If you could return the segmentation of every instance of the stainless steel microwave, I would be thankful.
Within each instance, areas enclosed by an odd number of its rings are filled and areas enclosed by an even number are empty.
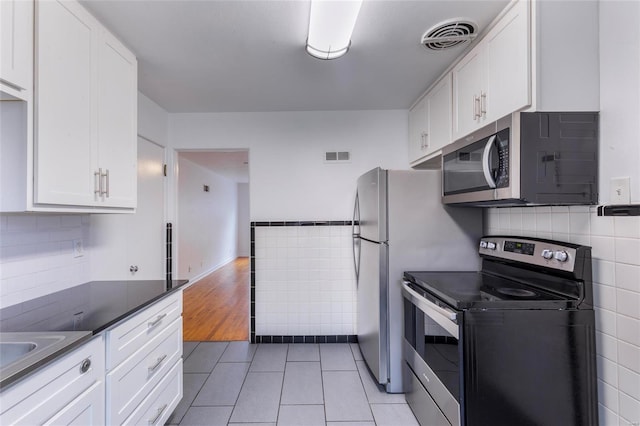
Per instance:
[[[443,148],[442,161],[442,200],[444,204],[455,204],[484,207],[495,206],[552,205],[592,205],[598,202],[598,134],[599,114],[595,112],[522,112],[509,115]]]

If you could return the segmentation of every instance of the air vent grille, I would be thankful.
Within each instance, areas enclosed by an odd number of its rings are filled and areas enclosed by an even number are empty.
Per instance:
[[[325,152],[325,157],[324,159],[325,163],[342,163],[349,162],[350,160],[350,152],[342,151],[338,152],[334,151],[330,152]]]
[[[468,20],[455,19],[450,21],[442,22],[436,25],[423,34],[421,42],[427,49],[437,51],[447,49],[472,40],[477,36],[477,24]]]

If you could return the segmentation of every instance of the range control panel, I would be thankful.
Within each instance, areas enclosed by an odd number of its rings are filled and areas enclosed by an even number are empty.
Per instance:
[[[565,245],[561,242],[537,239],[530,239],[522,237],[496,236],[485,236],[480,240],[479,247],[479,254],[482,256],[488,256],[517,261],[529,264],[566,271],[574,271],[576,251],[575,246]]]

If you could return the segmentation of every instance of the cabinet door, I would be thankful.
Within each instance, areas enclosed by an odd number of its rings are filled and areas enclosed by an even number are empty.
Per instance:
[[[136,207],[137,191],[136,187],[137,175],[137,60],[116,38],[102,30],[99,43],[98,80],[98,123],[99,131],[97,139],[98,159],[98,166],[108,177],[103,177],[103,185],[104,194],[99,205],[114,207]]]
[[[509,11],[495,28],[487,35],[485,44],[487,77],[486,101],[487,121],[493,121],[531,104],[530,73],[530,59],[529,24],[529,2],[520,1]]]
[[[29,0],[1,0],[0,5],[0,86],[3,100],[5,92],[20,99],[28,100],[33,84],[33,12],[34,2]]]
[[[409,162],[411,163],[419,159],[426,154],[427,123],[427,105],[426,98],[424,98],[412,108],[409,113]]]
[[[452,118],[452,98],[451,75],[447,74],[438,85],[431,90],[427,98],[428,126],[428,140],[427,154],[432,153],[437,151],[451,142]]]
[[[94,384],[75,399],[50,419],[43,424],[48,425],[68,425],[87,426],[85,425],[99,426],[105,424],[105,389],[104,382],[100,380]]]
[[[92,76],[95,72],[96,60],[95,44],[93,39],[96,35],[94,20],[84,9],[75,2],[45,1],[37,3],[36,51],[38,64],[36,78],[37,83],[34,146],[35,164],[35,199],[37,203],[86,206],[95,204],[94,195],[94,173],[96,169],[95,154],[92,149],[92,141],[95,137],[96,125],[93,113],[95,108],[93,87],[95,80]]]
[[[454,105],[453,128],[453,139],[455,140],[471,132],[481,125],[479,116],[480,115],[480,98],[483,93],[484,83],[484,53],[482,49],[483,45],[477,45],[453,70],[453,95]]]

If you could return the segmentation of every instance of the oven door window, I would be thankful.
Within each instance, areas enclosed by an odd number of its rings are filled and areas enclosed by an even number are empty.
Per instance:
[[[460,364],[462,357],[461,350],[458,343],[458,339],[452,335],[416,306],[413,304],[415,327],[415,344],[414,348],[419,355],[436,375],[455,399],[460,403]]]
[[[478,141],[444,156],[443,163],[443,189],[444,195],[451,195],[461,193],[472,192],[498,188],[508,187],[509,181],[509,129],[505,129],[487,138]]]

